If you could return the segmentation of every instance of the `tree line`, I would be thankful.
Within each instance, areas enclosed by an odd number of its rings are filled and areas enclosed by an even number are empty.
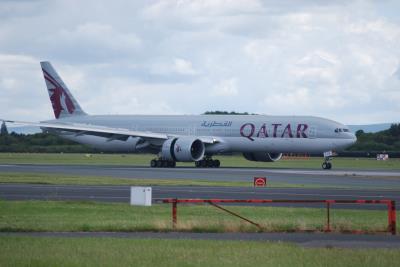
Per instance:
[[[398,124],[392,124],[390,128],[386,130],[375,133],[366,133],[362,130],[358,130],[355,134],[357,138],[357,142],[346,150],[351,151],[382,151],[380,152],[395,151],[400,152],[400,123]]]
[[[69,153],[94,153],[98,151],[90,147],[73,142],[62,138],[56,135],[48,133],[24,134],[18,134],[14,132],[8,133],[7,129],[2,124],[0,135],[0,152],[16,152],[39,153],[58,153],[62,152]]]

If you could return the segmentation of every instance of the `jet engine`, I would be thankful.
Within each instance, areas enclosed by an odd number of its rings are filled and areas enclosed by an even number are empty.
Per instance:
[[[274,153],[260,152],[257,152],[253,153],[243,153],[243,155],[246,159],[250,161],[267,162],[274,162],[280,160],[282,156],[282,153]]]
[[[163,144],[161,152],[163,159],[173,161],[189,162],[201,160],[204,157],[205,149],[204,143],[200,140],[192,137],[181,137],[177,138],[167,139]]]

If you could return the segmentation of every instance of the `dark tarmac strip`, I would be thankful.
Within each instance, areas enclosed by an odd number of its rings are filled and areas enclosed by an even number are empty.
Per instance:
[[[175,232],[160,233],[154,232],[26,232],[22,233],[0,233],[0,237],[12,236],[20,237],[24,236],[33,237],[79,238],[122,238],[145,239],[164,239],[187,240],[202,240],[245,241],[272,242],[280,241],[281,242],[292,242],[304,247],[313,248],[332,248],[332,247],[357,249],[366,248],[379,248],[400,249],[400,236],[380,235],[352,234],[314,233],[197,233]]]
[[[31,173],[50,173],[68,175],[91,176],[125,178],[160,179],[181,179],[202,180],[225,181],[246,181],[251,182],[254,176],[266,176],[270,182],[292,184],[317,185],[323,187],[334,187],[349,188],[349,187],[374,189],[379,188],[395,188],[400,189],[400,171],[389,171],[341,170],[329,170],[283,169],[241,168],[185,168],[181,167],[175,168],[157,168],[126,166],[109,166],[99,165],[95,166],[79,165],[13,164],[2,164],[0,167],[0,173],[14,172]]]
[[[400,203],[400,190],[373,190],[339,189],[331,189],[283,188],[264,188],[242,187],[216,187],[194,186],[152,186],[153,203],[155,199],[174,198],[194,198],[213,199],[217,198],[226,199],[279,199],[302,200],[306,199],[319,200],[333,199],[337,200],[376,199],[374,200],[390,199]],[[0,184],[0,198],[6,200],[76,200],[110,202],[122,202],[129,203],[130,199],[130,186],[99,186],[65,185],[44,185],[22,184]],[[387,209],[386,205],[371,205],[333,204],[331,208]],[[268,204],[268,206],[295,206],[318,207],[324,207],[324,204]]]

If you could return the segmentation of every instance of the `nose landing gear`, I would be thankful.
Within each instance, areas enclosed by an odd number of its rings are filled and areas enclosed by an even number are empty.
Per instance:
[[[331,164],[332,158],[334,154],[332,151],[327,151],[329,152],[324,152],[324,162],[322,163],[322,167],[324,170],[328,170],[332,168],[332,162]]]
[[[332,167],[332,163],[328,161],[326,161],[322,163],[322,168],[325,169],[325,170],[333,168]]]

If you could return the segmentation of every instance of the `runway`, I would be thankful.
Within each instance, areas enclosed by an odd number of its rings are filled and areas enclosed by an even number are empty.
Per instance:
[[[302,200],[307,199],[318,200],[333,199],[337,200],[354,199],[364,199],[368,200],[389,199],[394,200],[400,203],[400,190],[369,190],[347,189],[330,189],[282,188],[264,188],[242,187],[215,187],[193,186],[152,186],[153,203],[157,203],[158,199],[171,198],[199,198],[214,199],[218,198],[225,199],[287,199]],[[122,202],[129,203],[130,199],[130,186],[89,186],[67,185],[41,185],[19,184],[0,184],[0,198],[7,200],[76,200],[110,202]],[[364,205],[336,204],[331,207],[346,208],[379,209],[387,209],[386,205]],[[268,206],[295,206],[318,207],[324,207],[323,204],[279,204],[275,203]]]
[[[266,176],[269,182],[281,183],[291,185],[305,185],[305,188],[283,188],[223,187],[189,186],[153,186],[153,202],[163,198],[203,198],[246,199],[391,199],[400,204],[400,172],[390,171],[333,170],[329,171],[313,170],[270,169],[232,168],[208,169],[185,168],[165,169],[153,169],[145,167],[115,166],[59,165],[43,165],[15,164],[13,165],[0,165],[0,172],[40,173],[108,177],[155,179],[180,179],[203,180],[232,181],[248,181],[250,184],[254,176]],[[275,241],[294,242],[305,247],[381,248],[400,248],[400,240],[398,236],[378,235],[309,234],[297,233],[226,233],[222,234],[212,233],[21,233],[2,233],[0,236],[15,235],[69,237],[106,237],[131,238],[195,239]],[[91,186],[69,185],[0,184],[0,198],[6,200],[76,200],[129,203],[130,195],[130,186]],[[335,204],[332,208],[388,209],[385,205],[341,205]],[[307,205],[307,207],[325,207],[321,204]]]
[[[237,168],[220,168],[216,169],[188,168],[159,168],[120,166],[99,166],[77,165],[43,165],[21,164],[0,165],[0,172],[4,173],[9,172],[49,173],[69,175],[97,176],[104,177],[134,178],[151,179],[180,179],[203,180],[226,181],[252,181],[253,177],[258,176],[266,176],[270,182],[299,185],[325,187],[348,188],[356,188],[375,189],[379,188],[400,189],[400,171],[382,171],[376,170],[372,171],[356,170],[326,170],[286,169]]]

